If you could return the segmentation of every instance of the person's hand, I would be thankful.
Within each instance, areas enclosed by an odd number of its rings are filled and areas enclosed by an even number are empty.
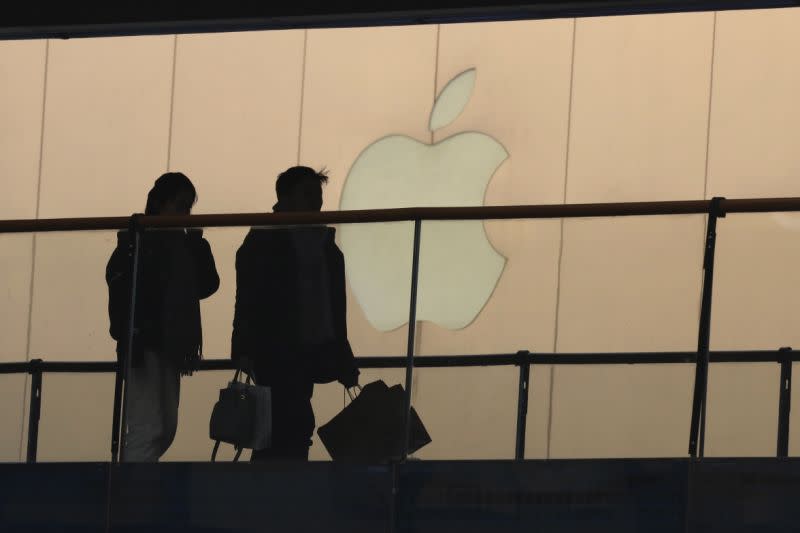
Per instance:
[[[237,370],[239,370],[253,377],[253,363],[252,359],[248,356],[239,356],[234,359],[234,362]]]
[[[346,388],[349,389],[358,386],[359,382],[359,373],[358,369],[354,368],[351,370],[344,374],[339,378],[339,382]]]

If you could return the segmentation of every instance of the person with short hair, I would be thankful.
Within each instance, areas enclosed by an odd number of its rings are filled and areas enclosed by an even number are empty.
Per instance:
[[[314,384],[338,381],[348,388],[357,385],[359,372],[347,337],[344,257],[335,242],[335,229],[320,225],[301,225],[265,229],[251,228],[236,256],[237,288],[231,354],[238,367],[250,372],[257,384],[270,387],[272,400],[272,446],[267,450],[253,450],[252,461],[287,460],[307,461],[315,422],[311,401]],[[329,180],[325,172],[297,165],[280,174],[275,182],[278,201],[273,207],[274,212],[315,212],[322,208],[322,185]]]

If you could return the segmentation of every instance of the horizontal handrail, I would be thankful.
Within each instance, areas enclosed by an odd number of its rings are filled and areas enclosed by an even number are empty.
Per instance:
[[[617,352],[610,353],[527,353],[456,355],[434,355],[414,357],[414,367],[426,368],[467,367],[486,366],[512,366],[527,363],[535,365],[589,365],[676,364],[695,363],[697,352]],[[29,362],[0,363],[0,374],[43,372],[48,373],[111,373],[117,370],[117,361],[46,361],[34,360]],[[780,350],[755,350],[751,351],[716,351],[710,353],[710,363],[760,363],[789,361],[800,361],[800,351]],[[406,368],[407,356],[362,356],[356,358],[358,367],[363,369]],[[197,371],[231,370],[235,367],[231,359],[206,359],[198,364]]]
[[[316,224],[363,223],[396,222],[419,220],[480,220],[599,217],[698,214],[707,214],[712,204],[711,200],[573,204],[453,207],[421,207],[293,213],[258,213],[212,214],[181,216],[138,216],[137,223],[142,228],[265,226]],[[88,218],[25,219],[0,221],[0,233],[105,230],[120,230],[129,228],[131,217],[94,217]],[[800,211],[800,197],[786,198],[738,199],[723,199],[718,206],[723,213],[747,213],[793,211]]]

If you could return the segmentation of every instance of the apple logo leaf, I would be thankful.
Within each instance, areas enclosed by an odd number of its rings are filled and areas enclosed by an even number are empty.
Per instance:
[[[474,88],[476,75],[476,68],[471,68],[459,74],[449,81],[437,98],[431,112],[429,122],[429,131],[435,131],[453,122],[463,110],[466,106],[472,94]]]

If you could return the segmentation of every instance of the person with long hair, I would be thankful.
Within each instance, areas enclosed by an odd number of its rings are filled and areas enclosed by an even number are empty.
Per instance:
[[[127,462],[157,462],[173,442],[177,429],[181,375],[190,375],[202,355],[202,337],[200,301],[214,294],[219,286],[219,278],[210,246],[199,229],[146,230],[141,236],[132,353],[127,353],[132,261],[131,256],[131,237],[128,231],[120,231],[117,236],[117,246],[110,258],[106,270],[109,298],[110,335],[117,341],[118,361],[122,364],[130,356],[130,369],[127,381],[127,421],[123,439],[123,460]],[[189,215],[197,198],[195,187],[185,174],[171,171],[159,177],[148,194],[145,215]]]

